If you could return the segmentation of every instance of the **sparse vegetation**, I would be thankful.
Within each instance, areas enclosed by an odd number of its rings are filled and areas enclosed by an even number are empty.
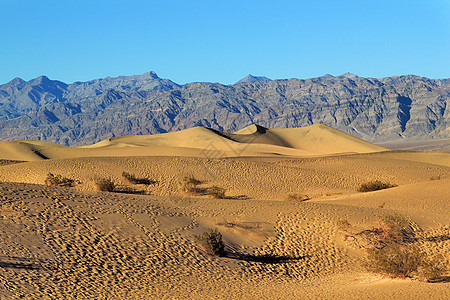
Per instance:
[[[390,188],[395,187],[398,185],[383,182],[379,180],[374,180],[376,181],[372,181],[365,183],[361,184],[361,185],[358,190],[360,192],[367,192],[380,190]]]
[[[346,230],[350,228],[351,226],[351,225],[347,219],[341,219],[337,221],[337,227],[341,230]]]
[[[128,183],[133,184],[142,184],[149,185],[155,183],[154,181],[149,179],[150,178],[138,178],[133,174],[123,171],[122,174],[122,176]]]
[[[287,198],[290,201],[295,201],[302,202],[310,199],[310,197],[309,196],[304,194],[295,193],[293,194],[289,194]]]
[[[259,229],[263,228],[259,225],[254,226],[250,225],[247,225],[241,222],[236,220],[234,221],[228,221],[224,220],[220,222],[215,223],[217,224],[215,225],[223,226],[229,228],[234,228],[247,229],[245,230],[252,229]]]
[[[435,259],[431,259],[414,244],[417,240],[415,233],[414,224],[404,217],[397,214],[382,216],[379,226],[361,232],[352,237],[362,238],[368,244],[365,248],[367,252],[367,257],[365,263],[367,270],[380,273],[388,276],[404,278],[405,277],[418,278],[424,280],[428,280],[442,275],[444,269],[440,260]]]
[[[226,194],[226,189],[218,186],[204,187],[200,187],[199,185],[203,183],[203,182],[199,180],[192,176],[185,176],[182,182],[182,191],[190,195],[207,195],[214,198],[221,199],[225,199],[226,197],[225,192]]]
[[[208,195],[214,198],[220,199],[224,199],[226,196],[225,197],[226,190],[227,189],[216,186],[212,186],[206,190],[207,195]]]
[[[414,230],[411,222],[407,219],[401,215],[397,214],[389,214],[391,215],[386,215],[381,218],[383,226],[382,227],[393,236],[397,236],[396,242],[404,242],[409,240],[414,237]]]
[[[201,181],[197,179],[192,176],[187,176],[183,179],[182,188],[183,192],[184,192],[191,195],[203,195],[206,193],[206,189],[200,187],[197,185],[201,184]]]
[[[370,229],[364,230],[354,235],[354,237],[359,239],[363,243],[367,245],[362,247],[367,249],[374,248],[381,249],[393,243],[403,243],[415,241],[415,232],[413,228],[413,224],[409,220],[402,216],[397,214],[392,215],[388,215],[381,217],[378,225]]]
[[[222,256],[226,255],[225,254],[225,246],[223,242],[221,233],[219,232],[217,228],[215,229],[208,229],[210,230],[204,232],[200,235],[193,235],[196,240],[199,246],[207,253],[211,255]]]
[[[57,174],[55,175],[51,173],[48,173],[46,178],[45,181],[44,181],[47,186],[64,186],[68,187],[73,186],[74,182],[74,180],[61,176],[63,175]]]
[[[183,180],[186,185],[195,186],[197,186],[202,183],[201,181],[192,176],[186,176]]]
[[[96,186],[99,191],[104,191],[111,192],[115,191],[116,186],[113,180],[109,178],[96,178],[94,181],[94,182]]]
[[[404,245],[396,243],[391,243],[381,249],[373,248],[367,250],[368,255],[365,264],[366,268],[371,271],[394,277],[398,277],[402,278],[407,277],[415,277],[424,280],[432,279],[442,275],[444,269],[437,261],[429,259],[425,253],[419,250],[418,246],[412,245]]]

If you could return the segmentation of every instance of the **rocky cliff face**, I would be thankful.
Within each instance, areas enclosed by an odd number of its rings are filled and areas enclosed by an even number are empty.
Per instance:
[[[81,83],[68,84],[42,77],[26,82],[18,78],[0,86],[0,140],[39,139],[69,145],[80,145],[91,144],[103,139],[121,135],[162,133],[197,126],[205,126],[224,131],[235,131],[254,123],[269,127],[299,127],[312,124],[323,123],[371,142],[379,142],[439,139],[450,137],[450,84],[448,79],[435,80],[412,75],[389,77],[380,79],[362,78],[350,73],[335,77],[329,75],[317,78],[280,80],[247,80],[231,85],[196,83],[180,86],[167,79],[160,79],[153,71],[139,76],[108,78]]]

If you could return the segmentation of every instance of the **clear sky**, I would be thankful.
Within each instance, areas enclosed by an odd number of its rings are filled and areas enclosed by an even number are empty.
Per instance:
[[[0,84],[17,77],[27,80],[43,75],[68,83],[112,76],[141,74],[153,70],[162,78],[168,78],[180,84],[197,81],[207,81],[227,84],[234,83],[249,73],[274,79],[283,78],[309,78],[327,74],[337,75],[350,72],[366,77],[383,77],[395,75],[412,74],[433,78],[450,78],[450,0],[379,0],[263,1],[227,1],[116,0],[0,0]]]

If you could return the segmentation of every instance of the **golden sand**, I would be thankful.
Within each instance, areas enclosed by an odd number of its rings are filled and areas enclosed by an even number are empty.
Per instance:
[[[391,151],[365,142],[323,125],[314,126],[291,129],[270,129],[252,126],[233,134],[200,128],[159,135],[117,137],[89,146],[72,148],[39,141],[0,142],[0,234],[0,299],[270,299],[446,299],[450,294],[450,282],[429,283],[408,279],[393,279],[367,272],[361,262],[366,252],[347,241],[337,221],[347,219],[355,232],[375,226],[382,215],[400,214],[420,227],[422,239],[415,242],[428,254],[450,258],[450,153]],[[219,228],[226,245],[227,257],[212,257],[202,252],[193,237],[208,228]],[[201,181],[200,187],[220,186],[226,189],[226,199],[211,199],[206,195],[187,195],[181,188],[185,176],[193,176]],[[109,177],[120,187],[129,187],[142,194],[97,192],[93,182],[96,177]],[[77,180],[75,187],[48,187],[42,184],[49,172]],[[399,185],[393,188],[367,193],[356,192],[360,184],[372,180],[379,180]],[[154,180],[150,185],[130,185],[122,176],[123,171]],[[307,201],[292,200],[294,195],[307,195]]]

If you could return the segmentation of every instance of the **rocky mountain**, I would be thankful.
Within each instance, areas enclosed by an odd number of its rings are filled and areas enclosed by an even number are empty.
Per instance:
[[[391,142],[450,138],[450,81],[446,79],[430,79],[413,75],[397,76],[378,79],[361,77],[348,73],[336,77],[329,75],[311,79],[249,80],[231,85],[224,85],[217,83],[194,83],[181,86],[169,80],[159,78],[153,71],[142,75],[102,79],[68,84],[42,76],[27,82],[18,78],[0,86],[0,140],[39,139],[72,146],[91,144],[113,136],[162,133],[198,126],[205,126],[224,131],[235,131],[255,123],[267,127],[299,127],[319,123],[323,123],[371,142]]]
[[[248,74],[243,78],[236,83],[243,83],[259,81],[270,81],[272,80],[268,78],[263,76],[254,76],[250,74]]]

